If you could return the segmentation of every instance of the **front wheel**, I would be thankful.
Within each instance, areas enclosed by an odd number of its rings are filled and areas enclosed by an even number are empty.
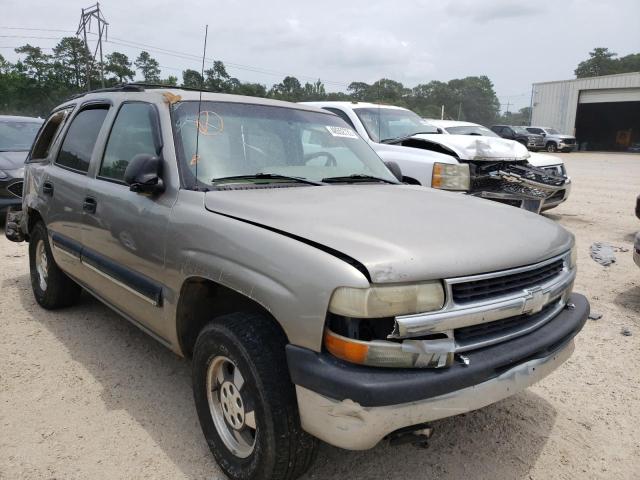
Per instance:
[[[230,479],[295,479],[307,470],[313,460],[317,441],[301,429],[294,387],[289,378],[285,352],[286,340],[284,335],[270,319],[258,314],[236,313],[218,318],[202,330],[197,339],[192,363],[194,397],[201,426],[209,447],[222,470]]]
[[[557,151],[557,147],[555,143],[553,142],[549,142],[546,146],[546,150],[550,153],[554,153]]]

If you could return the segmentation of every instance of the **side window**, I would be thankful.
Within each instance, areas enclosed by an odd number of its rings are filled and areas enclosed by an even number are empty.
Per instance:
[[[38,162],[47,158],[49,154],[51,146],[53,145],[74,107],[69,107],[52,113],[43,126],[33,146],[29,160],[31,162]]]
[[[98,135],[103,124],[108,111],[108,106],[95,106],[83,110],[76,115],[70,125],[65,137],[56,161],[56,164],[84,173],[88,171],[90,160]]]
[[[123,104],[118,113],[110,133],[99,173],[99,177],[120,181],[124,180],[124,172],[129,163],[136,155],[143,154],[157,155],[156,141],[154,139],[154,131],[156,124],[156,112],[152,104],[137,102]]]
[[[339,109],[335,108],[326,107],[325,110],[329,111],[337,115],[343,119],[349,126],[355,130],[355,126],[351,120],[345,112]]]

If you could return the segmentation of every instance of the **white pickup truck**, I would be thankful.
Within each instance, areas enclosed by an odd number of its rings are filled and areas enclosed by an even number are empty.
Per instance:
[[[332,112],[344,119],[361,136],[366,140],[384,161],[397,163],[401,170],[404,182],[447,190],[458,191],[537,212],[555,207],[567,199],[570,188],[570,180],[566,175],[561,160],[556,157],[531,153],[522,145],[517,142],[500,138],[488,130],[484,133],[451,134],[407,109],[400,107],[360,102],[304,102]]]

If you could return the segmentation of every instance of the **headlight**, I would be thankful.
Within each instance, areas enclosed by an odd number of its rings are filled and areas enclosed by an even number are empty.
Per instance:
[[[0,179],[5,179],[9,177],[9,175],[7,175],[4,171],[0,170]]]
[[[449,164],[436,162],[433,166],[431,186],[434,188],[449,190],[468,191],[470,187],[470,172],[468,164]]]
[[[338,315],[355,318],[382,318],[438,310],[444,306],[444,291],[440,280],[420,283],[404,285],[373,286],[364,289],[345,287],[337,288],[332,295],[329,305],[329,311]]]

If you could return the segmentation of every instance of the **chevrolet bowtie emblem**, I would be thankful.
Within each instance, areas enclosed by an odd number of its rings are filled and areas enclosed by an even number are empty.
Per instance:
[[[527,289],[526,292],[527,296],[526,296],[523,309],[523,313],[533,314],[541,311],[544,306],[548,303],[548,293],[543,292],[541,288],[537,288],[533,289]]]

